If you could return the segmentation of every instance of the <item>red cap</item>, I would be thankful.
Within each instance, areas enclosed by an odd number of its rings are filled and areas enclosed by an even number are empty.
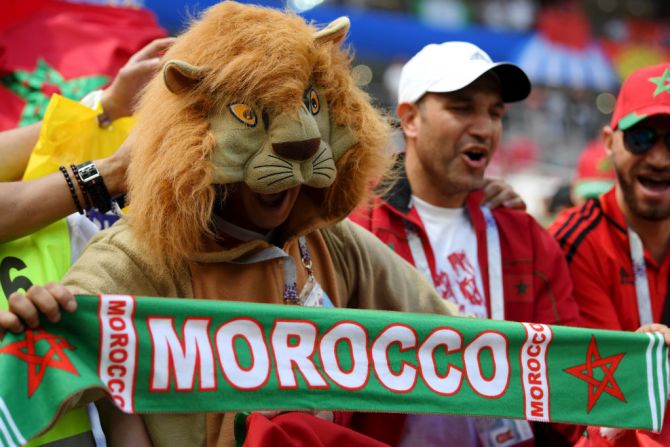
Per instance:
[[[610,125],[614,129],[626,130],[649,116],[664,114],[670,115],[670,63],[663,63],[658,65],[642,68],[632,73],[624,82],[619,93]]]

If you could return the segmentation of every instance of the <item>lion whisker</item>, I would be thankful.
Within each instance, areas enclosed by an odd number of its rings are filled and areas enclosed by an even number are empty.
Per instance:
[[[315,167],[323,163],[333,160],[333,157],[329,157],[317,163],[314,163],[313,166]]]
[[[268,174],[265,175],[258,178],[257,180],[262,180],[271,177],[279,175],[287,174],[287,172],[285,171],[283,172],[276,172]],[[288,174],[291,175],[292,175],[292,173]]]
[[[325,170],[329,170],[333,171],[337,170],[333,167],[329,166],[322,166],[320,167],[316,167],[313,169],[316,173],[316,171]]]
[[[280,168],[284,169],[288,167],[292,169],[292,167],[291,165],[287,166],[271,164],[265,164],[263,165],[258,165],[253,168],[257,168],[266,167]]]
[[[279,157],[275,156],[271,154],[268,154],[268,157],[271,158],[281,161],[281,162],[286,164],[286,166],[291,167],[291,163]]]
[[[319,153],[315,159],[314,159],[313,163],[314,163],[318,162],[321,156],[326,152],[327,148],[328,147],[324,147]]]
[[[319,172],[314,172],[314,175],[320,175],[326,177],[327,179],[331,179],[331,176],[327,174]]]
[[[288,175],[280,179],[275,180],[267,184],[267,186],[272,186],[274,184],[279,182],[290,178],[293,177],[293,174]]]

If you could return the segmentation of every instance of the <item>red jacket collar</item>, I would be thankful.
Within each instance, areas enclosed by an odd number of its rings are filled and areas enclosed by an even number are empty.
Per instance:
[[[603,211],[607,217],[612,223],[616,224],[623,233],[626,233],[627,225],[626,219],[616,200],[615,187],[612,187],[610,190],[601,196],[601,202]]]
[[[417,214],[411,206],[411,201],[412,193],[410,183],[402,171],[402,175],[384,197],[383,200],[395,213],[416,224],[420,222]],[[481,203],[484,197],[483,191],[477,190],[469,193],[466,199],[466,206],[469,215],[473,222],[476,230],[485,228],[484,218],[480,208]]]

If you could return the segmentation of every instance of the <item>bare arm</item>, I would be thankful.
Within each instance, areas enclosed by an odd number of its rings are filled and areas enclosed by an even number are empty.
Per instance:
[[[20,180],[24,172],[31,154],[32,150],[38,139],[41,126],[41,122],[29,126],[0,132],[0,159],[2,163],[0,167],[0,182]]]
[[[133,55],[119,71],[112,83],[104,91],[101,99],[102,107],[110,119],[132,115],[137,98],[146,84],[160,69],[160,57],[176,40],[172,37],[167,37],[154,40]]]
[[[35,180],[0,183],[0,244],[32,233],[76,211],[75,205],[68,186],[62,173],[58,172]],[[130,141],[128,140],[110,157],[95,162],[112,197],[125,192],[125,173],[128,162]],[[71,171],[67,169],[81,204],[85,203]]]

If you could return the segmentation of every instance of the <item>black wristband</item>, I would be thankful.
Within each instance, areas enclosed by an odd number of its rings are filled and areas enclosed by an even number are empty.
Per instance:
[[[84,186],[86,192],[90,198],[93,206],[103,213],[108,212],[111,208],[111,197],[95,164],[91,161],[88,161],[76,166],[78,176]]]
[[[72,198],[76,208],[79,214],[84,214],[84,212],[80,202],[77,196],[74,186],[67,170],[64,166],[60,166],[59,168],[61,172],[62,172],[67,184]]]

